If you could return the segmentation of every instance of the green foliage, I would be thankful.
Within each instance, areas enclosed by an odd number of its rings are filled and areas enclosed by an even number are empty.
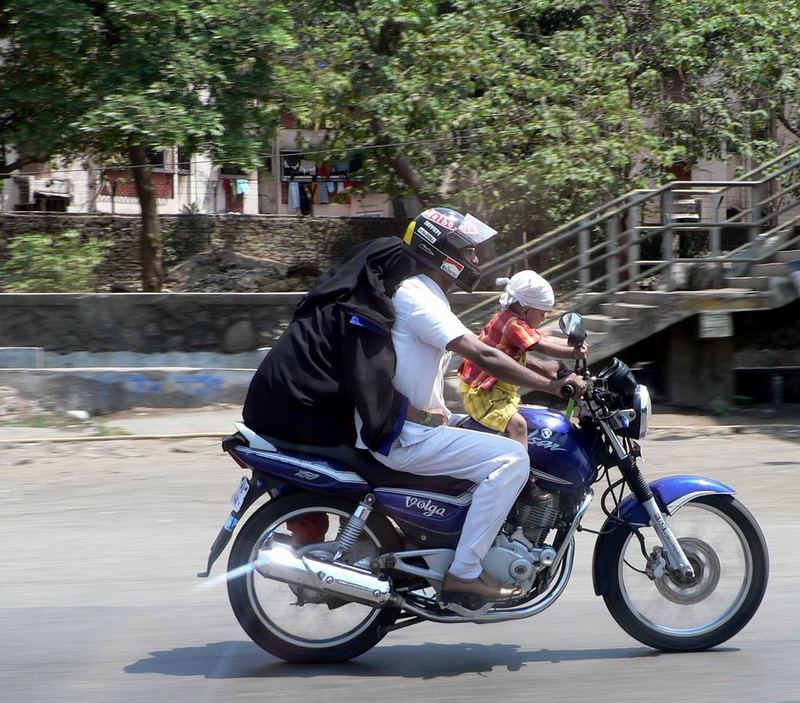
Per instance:
[[[57,235],[36,232],[23,234],[16,237],[9,244],[9,259],[0,266],[0,272],[7,290],[26,293],[47,292],[80,292],[94,290],[94,270],[101,262],[109,244],[95,239],[83,239],[78,231],[68,231]]]
[[[778,120],[794,133],[800,57],[796,36],[800,27],[800,9],[795,2],[698,0],[590,2],[583,0],[532,0],[510,3],[503,0],[363,0],[359,3],[300,0],[289,3],[298,28],[297,62],[302,61],[315,89],[294,107],[296,112],[335,129],[334,145],[371,144],[368,186],[402,194],[414,192],[426,203],[442,202],[476,211],[514,235],[539,233],[628,190],[668,180],[670,167],[739,152],[761,158],[779,149],[771,124]]]
[[[293,42],[289,16],[280,2],[254,0],[6,0],[0,14],[0,92],[0,144],[13,145],[23,162],[45,161],[53,157],[92,157],[99,162],[134,164],[142,216],[143,290],[161,289],[161,248],[156,201],[145,156],[147,149],[167,149],[179,145],[191,151],[201,150],[226,163],[249,167],[260,165],[283,107],[275,86],[283,87],[287,70],[280,59]]]
[[[284,72],[279,58],[282,50],[292,45],[289,17],[280,3],[251,0],[114,0],[87,3],[81,0],[9,0],[6,11],[11,31],[0,53],[0,135],[25,155],[85,155],[87,151],[106,159],[120,158],[127,162],[129,144],[138,144],[151,149],[170,148],[178,144],[195,151],[201,144],[206,151],[224,155],[226,163],[256,165],[282,109],[274,88]]]
[[[413,193],[425,203],[444,203],[476,212],[512,237],[532,236],[630,189],[665,181],[675,163],[690,167],[705,159],[737,154],[759,160],[780,150],[776,127],[800,137],[797,103],[800,92],[800,4],[783,0],[618,0],[612,3],[582,0],[335,0],[104,0],[7,0],[0,23],[0,138],[29,157],[87,154],[126,161],[130,145],[161,148],[178,145],[211,153],[216,161],[254,168],[271,152],[269,139],[281,113],[292,112],[302,123],[328,126],[330,139],[319,158],[346,158],[354,145],[365,147],[364,190],[385,191],[397,196]]]

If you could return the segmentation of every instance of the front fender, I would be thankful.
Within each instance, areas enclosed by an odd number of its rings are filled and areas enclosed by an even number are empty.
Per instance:
[[[661,478],[649,484],[660,510],[667,515],[672,515],[685,503],[699,496],[715,494],[732,495],[736,492],[732,487],[717,481],[699,476],[684,475]],[[617,567],[617,552],[630,530],[609,518],[604,524],[595,545],[593,560],[593,581],[595,593],[600,596],[607,592],[610,572]],[[619,504],[619,518],[634,526],[649,526],[649,515],[632,493]]]

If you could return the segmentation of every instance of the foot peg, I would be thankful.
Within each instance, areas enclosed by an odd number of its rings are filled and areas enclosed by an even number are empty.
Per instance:
[[[507,586],[503,584],[484,570],[476,579],[463,579],[455,576],[448,572],[442,582],[441,597],[443,601],[456,603],[473,610],[478,609],[487,602],[493,603],[517,599],[523,595],[522,589],[517,586]]]

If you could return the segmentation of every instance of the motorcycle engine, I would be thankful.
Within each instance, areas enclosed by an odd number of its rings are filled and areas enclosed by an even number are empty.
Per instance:
[[[532,488],[533,484],[529,484],[522,491],[509,516],[509,520],[514,526],[522,528],[524,536],[535,546],[545,543],[548,534],[555,525],[559,515],[559,494],[544,494],[537,488]]]

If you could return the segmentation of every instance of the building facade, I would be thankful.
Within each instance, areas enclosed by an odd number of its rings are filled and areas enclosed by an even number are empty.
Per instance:
[[[312,215],[320,217],[393,217],[390,196],[380,193],[358,194],[360,160],[358,156],[347,161],[329,162],[320,159],[320,150],[326,138],[326,130],[296,129],[288,118],[272,140],[272,155],[264,159],[262,168],[246,172],[236,167],[215,165],[206,153],[186,154],[180,147],[149,153],[159,212],[163,214],[197,213],[212,214],[224,213],[290,215]],[[109,168],[86,159],[65,164],[47,163],[29,164],[0,181],[0,209],[7,211],[45,211],[83,213],[138,214],[140,210],[131,171],[123,168]],[[13,153],[8,153],[7,160],[13,159]]]

